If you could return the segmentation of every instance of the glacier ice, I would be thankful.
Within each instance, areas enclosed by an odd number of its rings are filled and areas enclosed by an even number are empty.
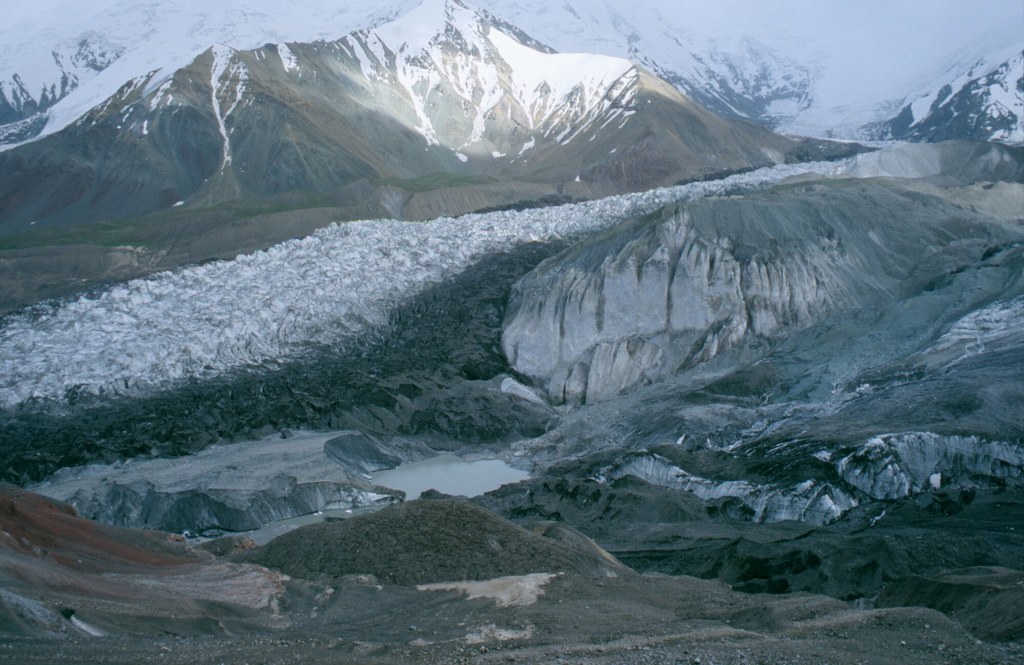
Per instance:
[[[914,293],[930,293],[943,281],[1021,241],[1020,228],[1013,223],[969,214],[952,193],[929,197],[892,181],[818,187],[793,186],[778,194],[724,197],[667,206],[659,212],[586,239],[542,263],[516,283],[507,312],[501,343],[511,366],[544,387],[553,403],[597,403],[702,364],[730,350],[737,351],[791,337],[795,332],[845,316],[892,306]],[[899,145],[851,159],[846,175],[867,179],[890,173],[916,178],[948,175],[963,146]],[[979,302],[980,311],[969,315],[940,341],[939,350],[965,357],[989,338],[1006,341],[1019,335],[1013,322],[1022,312],[1019,297],[1002,305]],[[983,148],[983,159],[1004,154],[1000,149]],[[990,298],[1003,297],[996,286]],[[921,321],[934,318],[917,313]]]
[[[845,481],[875,499],[897,499],[936,487],[953,483],[969,485],[979,479],[1020,479],[1024,470],[1024,446],[1008,442],[983,440],[975,436],[943,436],[928,432],[908,432],[897,434],[884,434],[873,437],[856,450],[839,459],[835,464],[837,472]]]
[[[744,480],[719,480],[705,478],[691,474],[658,455],[650,452],[626,457],[601,471],[598,480],[604,482],[627,476],[634,476],[654,485],[693,493],[705,502],[725,498],[739,499],[752,513],[752,521],[769,523],[793,520],[817,524],[828,524],[859,503],[850,492],[834,484],[809,480],[789,486],[759,484]]]
[[[231,371],[251,369],[297,357],[311,346],[337,347],[386,323],[389,310],[426,287],[452,276],[482,257],[525,243],[577,237],[613,226],[626,218],[650,212],[672,201],[687,200],[767,186],[797,174],[841,174],[852,162],[780,165],[718,180],[552,208],[467,215],[422,223],[378,220],[333,225],[310,236],[230,260],[191,267],[131,281],[73,301],[45,303],[6,318],[0,331],[0,405],[10,407],[28,400],[62,400],[69,394],[137,394],[186,380],[207,378]]]
[[[278,435],[244,443],[212,446],[184,460],[168,458],[134,460],[129,463],[99,464],[61,470],[45,482],[33,486],[33,490],[71,504],[84,517],[123,526],[174,531],[212,529],[242,531],[258,528],[268,523],[324,510],[385,504],[399,500],[397,496],[371,484],[331,461],[324,444],[339,433],[300,432],[285,440]]]

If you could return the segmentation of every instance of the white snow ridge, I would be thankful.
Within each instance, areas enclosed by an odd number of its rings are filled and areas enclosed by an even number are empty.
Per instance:
[[[137,394],[193,378],[208,378],[227,372],[293,359],[311,344],[339,345],[386,323],[389,310],[432,284],[454,275],[486,254],[502,251],[521,243],[578,235],[613,225],[628,216],[650,212],[673,200],[698,198],[746,187],[766,185],[800,173],[836,173],[849,167],[832,162],[773,167],[720,180],[553,208],[480,214],[417,223],[382,220],[335,224],[312,235],[232,260],[167,272],[117,285],[97,296],[42,306],[10,317],[0,332],[0,406],[13,406],[33,398],[61,400],[72,390],[96,394]]]

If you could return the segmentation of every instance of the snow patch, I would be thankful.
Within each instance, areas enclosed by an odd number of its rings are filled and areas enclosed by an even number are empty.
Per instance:
[[[527,575],[503,577],[479,581],[447,582],[417,585],[417,591],[458,591],[466,594],[467,599],[484,598],[493,599],[498,607],[520,607],[535,604],[544,592],[544,586],[557,575],[548,573],[536,573]]]
[[[248,79],[248,71],[243,63],[235,59],[235,50],[219,45],[212,48],[213,62],[211,69],[211,104],[223,142],[223,157],[221,171],[232,163],[230,140],[226,125],[226,119],[237,107],[245,92]],[[221,97],[233,94],[233,99],[226,110],[222,109]]]
[[[282,43],[277,45],[277,51],[282,63],[283,68],[287,72],[298,72],[300,68],[298,60],[294,54],[287,45]]]

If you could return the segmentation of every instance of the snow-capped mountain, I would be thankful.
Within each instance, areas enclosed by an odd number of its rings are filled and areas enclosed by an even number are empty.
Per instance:
[[[985,75],[1006,60],[1005,53],[1024,49],[1020,26],[1024,24],[1024,6],[1011,0],[982,3],[868,1],[845,5],[795,0],[784,4],[737,2],[676,2],[668,6],[655,0],[637,0],[626,7],[612,0],[596,0],[585,3],[546,3],[541,0],[480,0],[481,5],[557,49],[579,49],[628,57],[652,70],[710,109],[730,117],[747,118],[784,132],[819,137],[863,139],[877,137],[879,124],[892,120],[904,106],[943,87]],[[1019,142],[996,129],[989,135],[956,124],[950,131],[912,134],[910,140],[954,138]],[[1014,126],[1020,131],[1024,118],[1018,110],[1014,119],[982,104],[978,109],[978,126]],[[1019,109],[1024,93],[1014,87],[1024,78],[1024,70],[1009,67],[1007,93],[1000,100],[1002,108]],[[939,85],[921,88],[924,81]]]
[[[688,95],[720,115],[753,120],[772,128],[779,128],[790,122],[813,103],[815,70],[750,38],[743,38],[736,46],[736,51],[726,52],[713,45],[705,53],[691,52],[684,58],[685,66],[677,69],[662,64],[636,47],[630,47],[635,59],[649,67]]]
[[[667,5],[657,0],[636,0],[627,7],[611,0],[553,3],[542,0],[474,0],[472,6],[486,10],[561,52],[586,52],[626,58],[649,69],[716,113],[749,119],[789,133],[826,137],[861,138],[877,136],[881,125],[920,124],[920,116],[896,118],[906,106],[940,92],[943,86],[987,76],[977,65],[1012,47],[1020,53],[1024,6],[1014,0],[993,0],[980,4],[944,0],[926,3],[873,0],[843,6],[798,0],[781,5],[728,1],[712,3],[684,0]],[[300,9],[267,0],[228,0],[214,4],[188,0],[151,1],[89,0],[69,5],[39,1],[28,7],[9,5],[0,9],[0,147],[58,131],[115,93],[126,81],[159,70],[164,77],[186,65],[214,43],[245,51],[269,43],[330,41],[356,30],[379,26],[418,7],[418,0],[392,0],[387,2],[311,0]],[[993,140],[1014,140],[1010,116],[979,116],[978,127],[993,126]],[[1023,74],[1011,64],[1001,108],[1017,109],[1023,94],[1013,87]],[[911,132],[911,139],[943,136],[942,131]],[[955,136],[985,138],[983,131]]]
[[[596,2],[551,4],[528,0],[506,3],[481,0],[487,10],[519,26],[559,50],[584,50],[624,56],[650,69],[711,110],[724,116],[754,120],[774,128],[813,103],[814,83],[822,67],[806,54],[792,28],[773,25],[771,35],[725,4],[712,9],[697,3],[678,3],[671,6],[645,0],[631,4],[628,10],[620,3],[602,0]]]
[[[457,0],[429,0],[399,19],[373,30],[358,32],[333,44],[340,62],[355,63],[370,87],[396,91],[410,103],[415,117],[413,128],[432,146],[457,147],[456,158],[465,163],[469,158],[462,150],[483,157],[523,156],[541,137],[568,144],[581,135],[591,136],[596,121],[602,126],[617,120],[622,124],[639,109],[635,103],[642,74],[627,60],[588,54],[558,54],[537,50],[517,33],[503,30]],[[301,61],[286,46],[278,48],[285,70],[303,76]],[[522,131],[507,131],[510,125]]]
[[[128,80],[157,71],[167,76],[216,43],[239,49],[252,49],[269,42],[306,41],[337,38],[352,31],[386,22],[417,5],[417,0],[393,0],[389,2],[310,0],[298,12],[270,0],[225,0],[214,4],[184,0],[125,2],[118,0],[85,0],[71,4],[42,0],[24,8],[10,4],[0,9],[0,145],[9,145],[59,131],[114,94]]]
[[[473,10],[457,0],[427,0],[400,17],[331,42],[271,44],[245,51],[218,44],[177,70],[156,69],[131,78],[112,95],[60,132],[0,154],[0,223],[9,233],[38,222],[40,226],[130,216],[180,205],[197,207],[244,199],[319,195],[361,206],[352,215],[426,218],[553,196],[580,198],[649,188],[719,173],[783,162],[807,146],[748,124],[722,119],[692,102],[667,83],[625,59],[591,54],[551,52],[509,25]],[[448,193],[434,199],[418,194],[441,187]],[[416,179],[446,173],[443,182],[430,184]]]
[[[119,58],[123,52],[123,46],[107,43],[102,36],[93,35],[75,42],[67,42],[51,52],[50,61],[42,64],[48,75],[35,80],[16,71],[10,73],[8,78],[0,80],[0,142],[10,143],[36,136],[45,127],[45,112],[85,81],[100,73]]]
[[[895,117],[871,127],[878,138],[923,141],[936,141],[956,138],[1017,144],[1024,143],[1024,49],[1016,47],[1007,51],[1001,51],[971,63],[957,65],[943,72],[931,86],[918,96],[910,98]]]
[[[58,131],[115,93],[125,81],[156,71],[165,76],[188,63],[214,43],[245,51],[268,43],[330,41],[355,30],[376,26],[407,13],[406,26],[416,23],[418,0],[395,1],[388,3],[345,3],[343,9],[323,0],[305,6],[303,12],[281,13],[266,1],[218,3],[217,9],[182,0],[170,3],[136,3],[125,7],[113,0],[89,13],[101,0],[93,0],[74,14],[74,23],[69,20],[40,37],[11,29],[0,34],[11,47],[0,64],[0,145],[9,145]],[[747,37],[727,43],[687,34],[688,49],[680,52],[665,45],[680,41],[667,33],[676,26],[670,21],[665,32],[654,31],[645,38],[631,26],[623,49],[600,35],[606,28],[623,29],[619,13],[596,13],[602,6],[596,3],[581,20],[591,39],[568,41],[548,24],[532,20],[534,7],[528,1],[509,4],[474,2],[542,34],[562,51],[602,53],[629,59],[657,73],[715,112],[738,117],[769,120],[807,103],[811,78],[808,68]],[[565,5],[572,13],[557,16],[556,25],[571,26],[577,10]],[[58,108],[45,112],[63,100]]]

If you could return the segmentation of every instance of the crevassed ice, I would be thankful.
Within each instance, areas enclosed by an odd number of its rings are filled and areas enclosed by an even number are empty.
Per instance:
[[[483,256],[511,248],[518,243],[576,236],[606,228],[634,215],[648,213],[668,203],[770,185],[790,176],[807,173],[842,175],[852,162],[822,162],[778,166],[717,180],[552,208],[467,215],[418,223],[378,220],[333,225],[312,235],[231,260],[182,269],[124,283],[95,296],[47,304],[9,317],[0,332],[0,405],[9,407],[33,398],[64,400],[69,390],[100,394],[137,393],[170,386],[185,379],[213,377],[225,372],[293,358],[312,344],[339,345],[386,322],[389,310],[432,284],[454,275]]]
[[[871,438],[857,449],[837,461],[835,467],[838,474],[851,485],[876,499],[895,499],[918,493],[936,485],[966,481],[974,485],[979,478],[1006,479],[1021,478],[1024,465],[1024,446],[1017,442],[985,440],[974,436],[945,436],[929,432],[906,432],[895,434],[881,434]]]
[[[704,501],[726,498],[738,499],[753,511],[752,521],[759,523],[771,523],[792,520],[816,524],[830,524],[859,503],[847,492],[831,483],[809,480],[790,486],[757,484],[746,480],[713,480],[693,475],[655,454],[644,454],[605,469],[597,481],[601,482],[630,475],[640,478],[651,484],[692,493]]]
[[[1006,341],[1012,339],[1024,339],[1024,297],[1018,297],[1003,301],[999,301],[969,314],[957,321],[937,342],[934,348],[939,351],[954,348],[962,348],[961,360],[968,355],[982,352],[987,346],[999,341]]]

